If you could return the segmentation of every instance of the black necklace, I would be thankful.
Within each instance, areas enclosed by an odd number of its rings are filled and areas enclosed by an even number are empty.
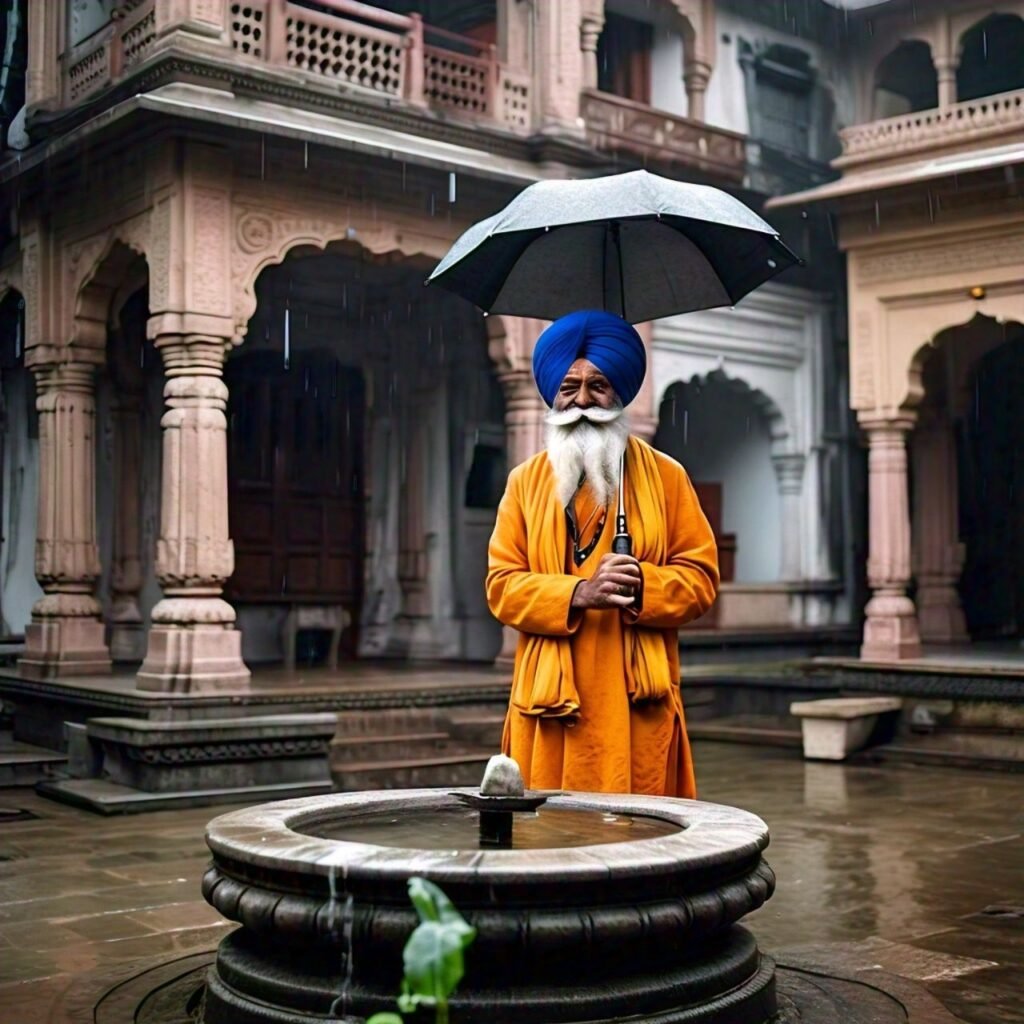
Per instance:
[[[607,515],[607,507],[603,508],[594,535],[589,543],[584,547],[580,548],[580,538],[573,505],[575,494],[565,509],[568,530],[573,542],[573,559],[576,566],[581,566],[593,551],[601,538]],[[577,489],[577,493],[585,478],[581,475]]]

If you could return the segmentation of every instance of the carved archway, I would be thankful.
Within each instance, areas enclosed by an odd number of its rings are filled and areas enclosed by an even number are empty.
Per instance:
[[[764,417],[769,429],[773,454],[782,454],[788,451],[793,437],[793,432],[781,404],[770,394],[739,376],[720,367],[709,371],[693,373],[687,376],[676,376],[658,383],[656,408],[660,416],[660,410],[671,388],[678,384],[689,385],[724,384],[731,392],[747,395],[754,406]]]
[[[449,248],[450,240],[403,227],[395,223],[376,220],[369,210],[358,210],[345,217],[286,217],[266,209],[241,205],[234,210],[234,238],[232,276],[233,342],[239,345],[245,336],[247,325],[257,308],[256,281],[262,271],[270,266],[282,263],[292,250],[304,247],[325,251],[333,243],[351,242],[376,257],[412,259],[439,260]]]
[[[944,352],[956,357],[954,370],[955,376],[951,396],[955,400],[963,400],[962,390],[969,378],[971,370],[979,359],[1006,340],[1008,333],[1024,321],[1024,305],[1018,297],[1001,311],[991,303],[986,304],[985,311],[978,309],[971,316],[938,325],[931,330],[931,337],[913,352],[907,369],[905,394],[899,407],[901,412],[915,412],[926,398],[925,367],[934,354]],[[965,328],[970,332],[971,344],[966,351],[959,344],[954,350],[954,338],[963,339]]]
[[[87,361],[102,362],[106,344],[108,327],[118,295],[124,297],[142,286],[147,278],[145,251],[139,239],[130,237],[126,240],[116,233],[112,232],[89,241],[71,252],[67,268],[73,276],[79,270],[81,275],[74,278],[74,302],[69,333],[71,348],[92,354]]]

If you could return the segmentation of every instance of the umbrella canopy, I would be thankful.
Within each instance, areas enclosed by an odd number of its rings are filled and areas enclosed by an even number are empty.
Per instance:
[[[529,186],[500,212],[468,229],[455,243],[428,280],[471,301],[484,311],[552,320],[578,309],[601,308],[636,323],[685,312],[732,304],[786,268],[802,262],[781,240],[775,230],[738,199],[714,187],[674,181],[641,170],[602,178],[542,181]]]

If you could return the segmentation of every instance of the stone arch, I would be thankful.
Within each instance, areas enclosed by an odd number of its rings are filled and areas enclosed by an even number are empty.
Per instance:
[[[871,116],[877,119],[931,109],[938,105],[938,79],[933,60],[933,52],[931,44],[923,38],[910,37],[901,39],[874,63],[870,84],[871,92],[870,96]],[[902,97],[908,105],[908,110],[882,109],[880,92]]]
[[[1009,318],[1002,319],[977,312],[968,320],[941,329],[914,353],[909,373],[912,384],[904,410],[917,409],[928,399],[927,372],[934,359],[943,357],[947,358],[946,383],[949,390],[945,397],[955,412],[961,412],[969,400],[969,386],[972,372],[982,358],[1008,340],[1010,335],[1024,328],[1021,321]]]
[[[1019,11],[993,10],[976,21],[960,34],[956,44],[957,66],[957,101],[965,101],[1024,88],[1024,67],[1019,59],[1024,42],[1024,19]],[[982,55],[980,61],[976,56],[980,48]]]
[[[660,417],[660,409],[670,389],[677,384],[700,384],[716,383],[723,384],[732,392],[749,396],[752,403],[763,415],[769,428],[773,454],[781,454],[790,451],[793,438],[793,431],[781,404],[763,389],[728,371],[723,366],[711,370],[695,372],[687,376],[679,376],[658,382],[655,407]]]
[[[146,274],[145,249],[137,239],[126,240],[116,233],[112,232],[100,238],[89,240],[89,244],[71,255],[69,269],[85,266],[85,271],[76,281],[70,336],[72,348],[92,351],[100,355],[92,361],[102,361],[102,354],[105,350],[108,325],[117,296],[124,293],[126,283],[142,282]]]
[[[425,265],[442,258],[452,240],[403,228],[395,223],[375,221],[367,210],[342,220],[323,217],[283,217],[265,208],[240,206],[235,210],[234,233],[237,243],[233,250],[232,285],[232,307],[234,323],[233,344],[240,344],[246,332],[247,325],[257,308],[256,282],[261,272],[268,267],[282,263],[293,250],[304,248],[326,251],[329,246],[349,242],[375,257],[423,260]]]

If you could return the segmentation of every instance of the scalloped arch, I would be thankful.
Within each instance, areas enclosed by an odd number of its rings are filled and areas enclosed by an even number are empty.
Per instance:
[[[359,218],[333,221],[319,218],[298,218],[278,217],[269,211],[243,207],[236,215],[235,224],[236,245],[232,273],[234,344],[240,344],[244,337],[248,323],[257,309],[256,280],[266,268],[282,264],[294,249],[313,248],[325,253],[330,245],[349,242],[376,256],[414,260],[423,259],[425,263],[440,259],[450,246],[450,240],[407,229],[392,223],[361,227]]]
[[[101,349],[106,343],[106,329],[112,301],[135,262],[147,259],[145,243],[138,235],[114,229],[99,236],[95,236],[72,248],[69,253],[68,266],[73,282],[74,304],[69,332],[72,345]]]
[[[924,381],[925,365],[933,355],[956,344],[956,333],[966,328],[976,332],[976,341],[971,349],[969,358],[960,369],[959,379],[954,382],[957,390],[963,387],[972,368],[983,356],[997,348],[1007,340],[1006,327],[1013,324],[1024,330],[1024,323],[1012,316],[989,315],[979,311],[961,322],[953,323],[939,329],[912,354],[907,372],[907,391],[899,410],[906,412],[916,410],[923,402],[927,393]]]
[[[669,396],[671,390],[679,385],[712,383],[723,384],[731,391],[749,396],[753,404],[765,417],[768,423],[770,436],[774,447],[790,438],[792,432],[782,409],[773,397],[760,388],[752,385],[740,376],[728,373],[723,367],[703,372],[696,372],[687,377],[677,377],[666,384],[661,390],[658,413],[660,420],[661,407]]]

